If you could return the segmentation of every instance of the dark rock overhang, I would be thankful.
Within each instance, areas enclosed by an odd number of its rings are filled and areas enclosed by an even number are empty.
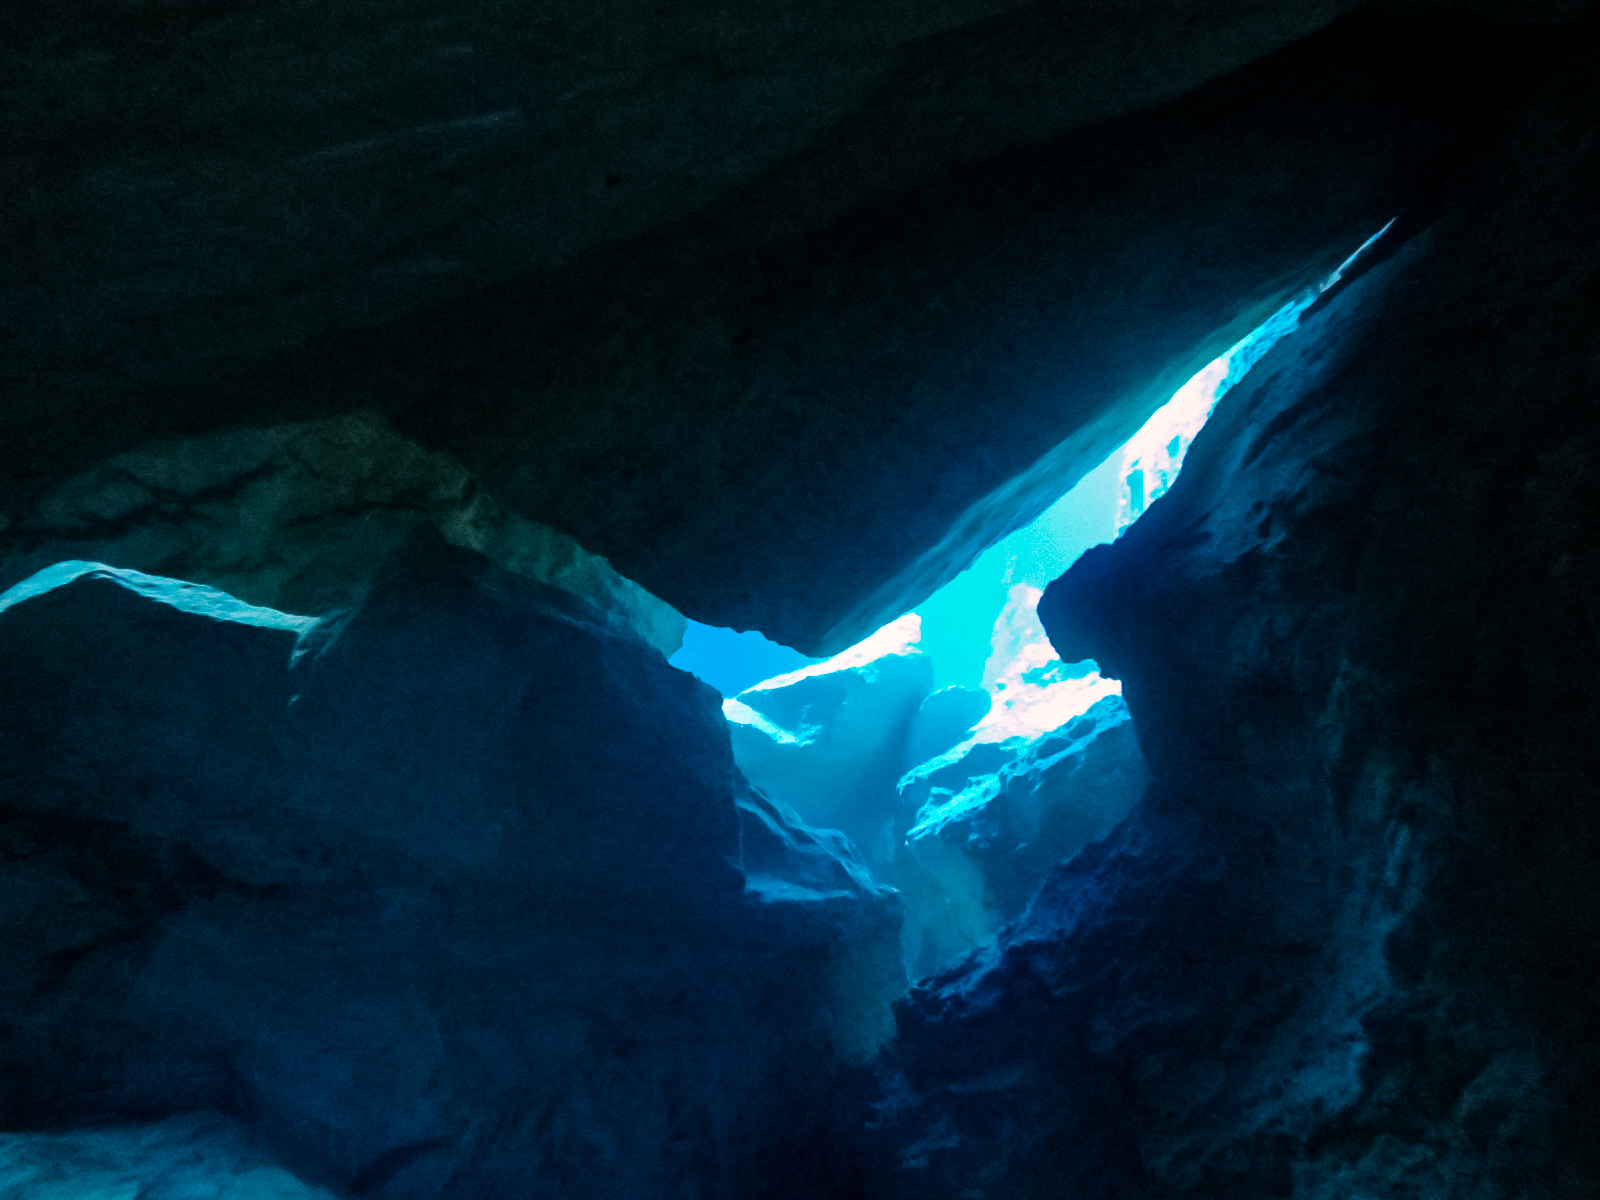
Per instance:
[[[174,5],[16,15],[7,155],[13,172],[6,347],[8,507],[150,438],[376,409],[429,449],[451,451],[513,510],[561,529],[694,618],[762,631],[813,653],[837,648],[924,597],[988,543],[1033,515],[1138,423],[1172,383],[1394,214],[1422,206],[1440,170],[1537,67],[1546,36],[1451,15],[1348,17],[1282,50],[1342,7],[1074,15],[1037,8],[827,21],[701,12],[640,15],[622,36],[557,11],[542,25],[452,8],[284,25],[252,11]]]

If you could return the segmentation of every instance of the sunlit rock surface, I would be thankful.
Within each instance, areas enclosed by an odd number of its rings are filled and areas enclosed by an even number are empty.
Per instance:
[[[1120,693],[1120,683],[1103,677],[1091,659],[1076,663],[1062,663],[1040,624],[1036,610],[1042,589],[1025,584],[1013,585],[991,631],[989,654],[981,682],[991,698],[990,710],[975,726],[968,740],[974,744],[1029,742],[1062,726],[1104,698]]]
[[[914,978],[930,974],[989,941],[1003,925],[1015,918],[1053,866],[1108,831],[1141,796],[1146,773],[1116,680],[1103,679],[1092,660],[1069,665],[1059,660],[1035,613],[1041,589],[1018,583],[994,621],[982,679],[985,710],[961,739],[914,764],[895,785],[899,795],[894,863],[887,877],[906,895],[905,956]]]
[[[206,588],[83,565],[10,595],[0,618],[0,750],[7,765],[0,805],[0,1125],[9,1130],[94,1128],[216,1108],[234,1115],[289,1197],[318,1189],[388,1198],[505,1195],[507,1188],[568,1196],[745,1195],[744,1175],[823,1118],[832,1073],[870,1054],[889,1032],[887,1003],[900,989],[898,896],[874,887],[848,851],[752,792],[735,770],[715,694],[584,602],[436,541],[411,542],[352,614],[320,623],[247,606]],[[12,1138],[0,1144],[0,1166],[14,1174],[61,1151]],[[111,1159],[77,1178],[114,1186],[140,1171]],[[167,1169],[154,1159],[139,1184],[155,1195]]]
[[[991,707],[991,697],[984,689],[953,685],[932,693],[923,700],[912,720],[902,761],[905,769],[910,769],[940,755],[967,739],[978,722],[988,715]]]
[[[898,788],[910,826],[898,855],[895,882],[906,894],[908,961],[916,978],[951,964],[962,953],[988,942],[1002,926],[1018,917],[1050,870],[1111,830],[1141,798],[1148,777],[1132,725],[1120,696],[1108,696],[1064,725],[1037,738],[1012,744],[972,743],[923,765],[903,778]]]
[[[891,861],[901,832],[895,790],[912,721],[933,686],[933,666],[917,647],[921,621],[910,613],[854,647],[826,661],[764,681],[724,703],[736,761],[747,778],[779,802],[797,811],[808,825],[840,830],[854,843],[868,863],[880,870]]]
[[[1047,592],[1040,615],[1064,659],[1091,656],[1121,681],[1153,779],[1145,801],[1111,835],[1060,867],[992,952],[917,988],[897,1012],[899,1035],[869,1118],[889,1187],[901,1196],[1377,1197],[1578,1198],[1600,1190],[1600,1110],[1596,1101],[1600,918],[1595,671],[1600,362],[1596,320],[1600,254],[1593,29],[1575,36],[1539,98],[1485,140],[1480,159],[1445,182],[1428,229],[1413,225],[1381,261],[1323,301],[1223,404],[1189,449],[1182,477],[1117,544],[1091,551]]]

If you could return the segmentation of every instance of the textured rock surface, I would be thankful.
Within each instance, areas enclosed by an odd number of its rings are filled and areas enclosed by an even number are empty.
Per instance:
[[[918,767],[900,781],[901,827],[908,833],[898,849],[892,881],[905,893],[907,958],[913,977],[928,976],[973,948],[988,943],[1000,928],[1019,917],[1053,867],[1109,833],[1141,798],[1148,778],[1131,721],[1120,696],[1101,699],[1087,712],[1036,740],[965,745]]]
[[[357,603],[381,566],[420,527],[431,526],[457,545],[483,552],[506,568],[581,596],[670,656],[682,641],[685,618],[562,534],[505,510],[450,456],[426,451],[399,435],[377,414],[363,413],[317,422],[228,431],[147,445],[66,481],[38,500],[0,521],[0,590],[63,559],[84,559],[210,585],[248,602],[293,613],[319,615]]]
[[[5,259],[0,377],[9,412],[1,460],[6,512],[150,440],[380,409],[429,450],[449,450],[512,511],[558,528],[679,609],[710,623],[760,629],[813,655],[841,649],[908,608],[1105,455],[1184,376],[1419,195],[1528,72],[1530,35],[1453,16],[1349,18],[1291,45],[1347,7],[1343,0],[1221,7],[1189,3],[864,5],[840,13],[723,7],[406,5],[273,8],[142,2],[13,8],[5,17]]]
[[[752,792],[735,771],[715,694],[580,601],[442,544],[415,543],[347,619],[315,623],[242,608],[211,592],[101,571],[13,603],[0,614],[2,781],[0,1124],[9,1129],[95,1124],[218,1107],[308,1184],[379,1197],[501,1194],[506,1186],[580,1196],[738,1195],[752,1156],[804,1131],[831,1071],[870,1052],[887,1031],[887,1001],[900,989],[898,897],[873,888],[860,867]]]
[[[237,1124],[211,1112],[171,1118],[163,1121],[57,1133],[0,1134],[0,1194],[11,1200],[64,1200],[69,1197],[204,1197],[208,1200],[331,1200],[330,1193],[295,1178],[249,1141]]]
[[[19,556],[177,538],[176,558],[267,598],[300,586],[354,596],[379,546],[481,492],[576,539],[696,618],[763,629],[816,654],[853,642],[1056,495],[1184,374],[1397,213],[1389,260],[1326,301],[1202,433],[1179,483],[1117,547],[1090,555],[1052,595],[1050,622],[1065,659],[1092,654],[1123,681],[1154,779],[1148,803],[1057,871],[996,949],[912,992],[874,1074],[834,1068],[871,1052],[894,979],[892,911],[845,847],[738,781],[712,698],[578,603],[496,575],[384,585],[285,672],[296,629],[188,615],[92,577],[0,615],[0,1126],[0,1164],[86,1154],[72,1127],[111,1121],[150,1152],[135,1181],[104,1159],[70,1185],[227,1191],[264,1161],[343,1196],[574,1194],[1144,1200],[1588,1200],[1600,1191],[1596,830],[1600,325],[1595,4],[1402,0],[1327,23],[1345,4],[856,4],[843,9],[545,6],[74,0],[1,12],[0,513]],[[389,420],[421,473],[352,474],[283,508],[124,487],[287,424],[327,430],[361,412]],[[188,1136],[217,1156],[214,1172],[168,1173],[164,1148]],[[299,472],[293,447],[270,445],[245,471]],[[1591,21],[1550,32],[1527,16]]]
[[[1578,1198],[1600,1188],[1596,1102],[1600,834],[1594,812],[1597,523],[1600,235],[1593,198],[1600,189],[1592,33],[1574,39],[1542,96],[1446,186],[1456,198],[1438,223],[1326,302],[1229,397],[1195,443],[1180,481],[1118,544],[1092,551],[1048,591],[1041,615],[1064,659],[1092,655],[1123,683],[1154,778],[1148,799],[1112,837],[1061,868],[993,956],[916,990],[899,1013],[900,1036],[877,1118],[886,1135],[883,1164],[905,1195]]]
[[[903,769],[909,770],[951,749],[966,739],[976,724],[990,712],[991,697],[984,689],[953,685],[932,693],[923,700],[916,713],[907,734],[906,752],[903,757]]]

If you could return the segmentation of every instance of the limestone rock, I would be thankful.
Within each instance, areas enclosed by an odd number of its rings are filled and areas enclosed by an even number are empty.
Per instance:
[[[15,517],[74,477],[154,442],[382,411],[418,446],[451,454],[508,510],[557,529],[696,620],[766,633],[813,656],[838,651],[915,605],[1116,447],[1180,381],[1431,186],[1543,67],[1552,37],[1443,11],[1402,19],[1335,0],[1239,5],[1125,0],[1083,7],[984,0],[852,5],[800,17],[783,5],[652,4],[515,6],[418,0],[404,7],[349,0],[333,15],[239,0],[224,11],[186,0],[17,7],[0,37],[6,96],[0,345],[7,437],[0,444],[0,515]]]
[[[874,1113],[890,1187],[903,1196],[1051,1194],[1194,1197],[1586,1196],[1600,1184],[1600,1104],[1596,1100],[1600,909],[1592,780],[1600,770],[1595,679],[1600,356],[1596,351],[1600,168],[1594,135],[1596,30],[1576,36],[1539,96],[1448,183],[1436,223],[1412,233],[1319,303],[1225,400],[1193,444],[1179,480],[1119,542],[1092,550],[1048,590],[1039,613],[1063,659],[1092,656],[1122,684],[1152,776],[1147,798],[1111,836],[1060,867],[997,948],[916,989],[897,1013],[899,1036]]]
[[[903,757],[903,769],[909,770],[940,755],[964,741],[981,719],[989,714],[992,697],[983,689],[951,685],[928,695],[919,707],[908,732],[906,751]]]

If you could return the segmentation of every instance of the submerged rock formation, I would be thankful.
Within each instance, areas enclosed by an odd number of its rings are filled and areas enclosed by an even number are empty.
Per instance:
[[[906,749],[903,758],[903,769],[909,770],[942,754],[966,740],[974,728],[990,711],[991,697],[984,689],[952,685],[932,693],[924,699],[913,718],[907,734]]]
[[[95,1125],[218,1108],[308,1184],[379,1197],[483,1196],[514,1186],[572,1196],[737,1195],[751,1156],[798,1134],[794,1107],[821,1109],[831,1073],[870,1054],[889,1032],[887,1003],[901,988],[898,897],[875,887],[843,848],[801,827],[738,777],[714,693],[583,602],[439,543],[415,543],[352,612],[318,622],[247,606],[209,589],[86,565],[57,586],[13,590],[0,617],[0,749],[7,764],[0,810],[4,991],[0,996],[0,1125],[8,1129]]]
[[[1081,715],[1036,739],[966,743],[908,773],[899,783],[904,841],[897,849],[893,882],[905,893],[907,957],[914,978],[930,975],[975,947],[988,944],[999,929],[1019,917],[1053,867],[1109,833],[1142,797],[1148,777],[1131,722],[1121,697],[1108,696]]]
[[[323,421],[234,430],[147,444],[71,478],[0,521],[0,590],[64,559],[89,560],[210,585],[252,604],[316,616],[357,603],[385,561],[419,529],[432,527],[453,544],[482,552],[507,569],[576,594],[669,655],[680,646],[685,618],[565,535],[504,509],[449,455],[427,451],[400,435],[379,415],[367,411]]]
[[[199,586],[95,567],[62,569],[0,610],[0,1190],[27,1200],[101,1187],[150,1195],[488,1200],[521,1195],[830,1200],[1589,1200],[1600,1193],[1600,736],[1600,133],[1600,7],[1592,0],[1015,3],[665,5],[71,0],[9,5],[1,18],[0,587],[61,559],[101,559],[233,589],[256,609]],[[1027,891],[1008,883],[995,942],[902,996],[898,902],[849,838],[816,828],[735,769],[717,696],[662,663],[682,618],[760,631],[811,656],[839,651],[906,611],[1099,462],[1190,374],[1395,217],[1389,233],[1218,408],[1174,485],[1118,543],[1091,552],[1049,591],[1042,612],[1059,657],[1119,679],[1150,777],[1144,801]],[[942,731],[911,681],[884,710],[931,745]],[[1016,768],[1010,805],[1066,776]]]
[[[1435,184],[1544,67],[1551,35],[1440,7],[1400,18],[1333,0],[1242,6],[1124,0],[1087,7],[981,0],[820,10],[680,4],[514,6],[417,0],[402,11],[361,0],[316,15],[240,0],[221,10],[190,0],[131,0],[126,13],[82,4],[16,8],[5,26],[4,222],[0,376],[9,422],[0,450],[0,515],[10,516],[79,474],[154,441],[378,411],[426,450],[449,452],[510,511],[558,529],[679,610],[710,624],[757,629],[812,656],[839,651],[917,603],[1116,447],[1175,386]],[[1559,16],[1574,4],[1486,4],[1489,15]]]
[[[899,1011],[899,1036],[877,1112],[886,1169],[903,1195],[1576,1198],[1600,1190],[1600,1115],[1592,1083],[1600,1072],[1600,894],[1597,890],[1595,625],[1597,432],[1600,161],[1591,30],[1532,108],[1448,186],[1458,201],[1315,310],[1224,403],[1194,444],[1179,481],[1118,543],[1091,551],[1047,592],[1040,615],[1064,659],[1091,655],[1122,682],[1153,776],[1147,800],[1112,837],[1060,868],[992,955],[916,990]]]
[[[998,928],[1017,917],[1052,867],[1104,835],[1139,801],[1147,776],[1125,705],[1113,694],[1072,717],[1071,702],[1104,690],[1104,680],[1058,679],[1030,603],[1025,622],[1009,609],[997,621],[991,671],[1007,677],[995,699],[985,690],[953,688],[930,694],[933,666],[917,648],[918,618],[911,614],[834,659],[768,680],[724,702],[736,763],[775,805],[794,810],[805,824],[838,831],[841,853],[859,856],[874,879],[904,894],[904,962],[913,977],[928,975],[992,940]],[[898,765],[932,745],[938,749],[902,775]],[[1062,722],[1039,732],[1029,721]]]

